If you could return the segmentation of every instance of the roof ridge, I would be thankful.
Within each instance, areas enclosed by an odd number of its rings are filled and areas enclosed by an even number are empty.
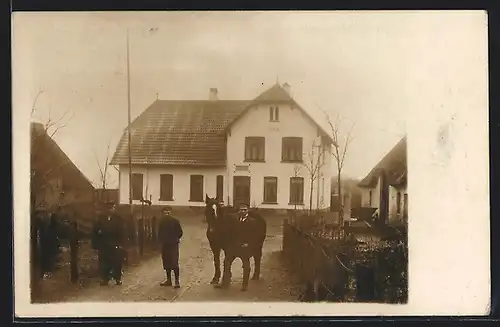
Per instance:
[[[376,172],[377,171],[381,169],[385,169],[387,164],[387,163],[391,157],[395,156],[398,152],[397,150],[404,146],[405,148],[405,153],[406,151],[406,143],[407,135],[405,134],[393,147],[389,149],[370,171],[358,184],[359,186],[363,186],[368,183],[369,183],[371,179]],[[406,153],[404,159],[407,160],[406,155]],[[396,160],[396,158],[393,159]]]

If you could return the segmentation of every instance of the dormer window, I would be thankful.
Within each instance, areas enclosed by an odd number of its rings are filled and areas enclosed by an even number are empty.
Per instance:
[[[279,107],[275,106],[271,106],[269,109],[270,116],[270,120],[271,122],[275,122],[279,121]]]

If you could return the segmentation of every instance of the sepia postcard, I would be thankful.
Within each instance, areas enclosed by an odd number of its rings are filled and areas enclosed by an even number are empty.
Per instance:
[[[264,11],[256,12],[16,12],[12,15],[14,223],[15,314],[19,317],[268,316],[483,315],[489,313],[490,297],[487,13],[480,11]]]

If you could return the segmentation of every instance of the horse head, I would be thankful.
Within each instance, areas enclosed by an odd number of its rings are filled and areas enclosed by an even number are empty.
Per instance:
[[[217,198],[210,198],[206,193],[205,202],[205,216],[208,223],[208,227],[210,231],[214,231],[218,223],[223,218],[221,201]]]

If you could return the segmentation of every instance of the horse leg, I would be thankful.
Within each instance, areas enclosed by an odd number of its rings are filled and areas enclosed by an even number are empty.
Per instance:
[[[220,284],[213,285],[217,288],[225,288],[229,287],[231,280],[231,266],[235,258],[236,257],[228,255],[225,252],[223,272],[222,281]]]
[[[209,283],[214,284],[218,284],[220,279],[221,274],[220,261],[220,257],[221,249],[219,248],[215,249],[212,249],[213,254],[214,258],[214,262],[215,272],[214,276],[211,282]]]
[[[243,266],[243,279],[241,291],[245,291],[248,289],[248,285],[250,272],[250,257],[248,256],[243,256],[245,257],[241,258]]]
[[[254,254],[254,272],[252,278],[252,280],[259,280],[260,278],[260,273],[262,254],[262,246],[260,246],[256,251]]]

